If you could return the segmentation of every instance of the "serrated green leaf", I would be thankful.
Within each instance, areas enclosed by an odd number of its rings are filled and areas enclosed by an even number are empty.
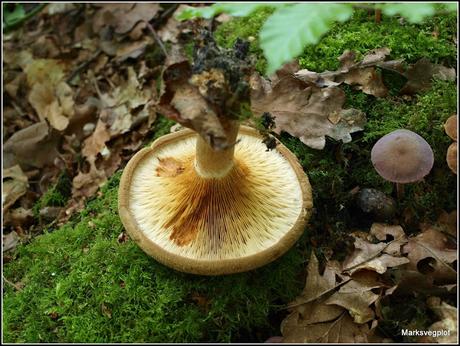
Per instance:
[[[209,19],[221,13],[226,13],[233,16],[237,17],[242,16],[247,16],[259,8],[264,7],[278,7],[285,6],[285,4],[256,3],[255,3],[217,3],[211,6],[201,7],[194,7],[186,8],[176,16],[176,19],[181,20],[186,20],[195,18],[200,17],[207,19]]]
[[[353,10],[351,4],[343,4],[317,3],[315,4],[304,3],[283,7],[279,9],[271,16],[267,19],[260,32],[260,45],[263,50],[268,63],[267,73],[270,74],[287,62],[302,53],[306,45],[311,44],[316,44],[320,39],[330,28],[333,22],[338,21],[342,22],[347,20],[351,17]]]
[[[441,5],[444,5],[447,11],[457,11],[458,7],[458,4],[456,3],[444,3]]]
[[[434,15],[435,11],[435,3],[393,3],[391,4],[385,4],[381,6],[382,12],[386,15],[392,16],[398,13],[412,23],[419,23],[423,21],[426,17]]]
[[[5,10],[4,15],[4,20],[6,25],[11,25],[23,19],[26,15],[25,11],[22,5],[20,4],[16,4],[14,9],[12,12]]]

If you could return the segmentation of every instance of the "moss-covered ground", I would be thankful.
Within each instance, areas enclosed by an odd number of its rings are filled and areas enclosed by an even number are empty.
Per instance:
[[[309,177],[313,188],[315,212],[303,236],[291,250],[272,264],[251,272],[221,277],[202,277],[180,273],[165,267],[147,256],[131,241],[119,242],[118,237],[123,230],[117,211],[117,190],[121,172],[117,172],[102,189],[102,195],[89,200],[85,210],[59,229],[50,229],[27,244],[18,246],[9,262],[4,264],[3,275],[13,286],[4,284],[3,317],[3,341],[10,342],[226,342],[232,341],[261,342],[271,335],[279,335],[279,323],[285,314],[282,306],[299,294],[304,285],[305,265],[313,246],[320,257],[324,249],[332,249],[336,258],[341,259],[347,254],[350,244],[347,234],[356,227],[368,227],[372,221],[361,217],[354,205],[350,191],[356,187],[372,187],[394,196],[394,186],[376,175],[370,160],[370,149],[379,137],[397,128],[407,128],[418,133],[428,141],[435,154],[435,165],[431,173],[423,182],[408,185],[399,206],[400,222],[408,232],[416,232],[418,223],[435,219],[441,210],[452,211],[456,206],[456,178],[445,164],[445,153],[451,140],[444,134],[442,124],[457,108],[457,84],[438,81],[430,89],[411,98],[400,98],[395,91],[390,97],[378,99],[347,87],[347,106],[364,110],[368,119],[364,131],[354,134],[352,143],[342,144],[329,139],[323,151],[312,150],[286,133],[279,137],[297,156]],[[347,48],[361,53],[384,46],[392,48],[391,58],[404,58],[411,63],[424,56],[435,62],[454,67],[456,60],[456,48],[452,38],[456,31],[456,17],[452,15],[435,17],[420,25],[401,24],[398,19],[386,18],[378,25],[364,10],[357,13],[351,21],[336,27],[315,46],[306,49],[300,60],[301,66],[317,71],[336,69],[338,56]],[[238,37],[254,37],[250,49],[255,55],[257,68],[262,72],[265,64],[257,45],[257,32],[270,11],[261,10],[249,19],[239,19],[220,25],[216,34],[219,43],[228,46]],[[155,125],[155,138],[168,132],[172,123],[160,116]],[[51,193],[49,199],[40,201],[40,207],[62,202]],[[387,313],[394,318],[393,327],[401,329],[405,323],[398,321],[397,313]],[[388,75],[388,82],[394,91],[402,82]],[[413,317],[423,328],[431,323],[430,319]],[[423,300],[418,298],[412,305],[421,307],[415,311],[425,311]]]

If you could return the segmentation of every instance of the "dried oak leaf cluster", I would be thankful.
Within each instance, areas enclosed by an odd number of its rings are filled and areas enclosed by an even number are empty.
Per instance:
[[[369,233],[358,231],[352,233],[355,240],[353,252],[341,263],[331,260],[326,262],[324,272],[320,274],[318,261],[313,252],[308,265],[306,285],[301,295],[288,305],[290,313],[282,322],[281,327],[283,342],[312,343],[392,342],[382,337],[377,332],[378,323],[383,319],[382,304],[394,295],[423,294],[428,295],[428,306],[433,307],[433,299],[437,299],[437,305],[433,308],[442,320],[429,327],[433,330],[440,330],[449,325],[452,337],[449,341],[456,340],[456,309],[444,303],[434,296],[452,292],[456,287],[456,272],[453,265],[457,258],[456,245],[441,231],[446,221],[440,221],[435,225],[426,228],[416,236],[408,238],[401,227],[377,223],[372,225]]]
[[[406,66],[402,60],[386,60],[390,53],[390,49],[385,47],[373,50],[364,55],[360,61],[356,61],[357,53],[347,50],[337,59],[341,62],[339,69],[335,71],[327,71],[320,73],[300,68],[296,61],[285,65],[267,80],[255,72],[251,78],[251,108],[256,117],[268,112],[275,117],[276,126],[274,132],[279,133],[284,131],[298,138],[305,144],[316,149],[324,149],[326,136],[349,143],[352,139],[350,134],[363,129],[366,119],[365,114],[359,110],[351,108],[347,109],[343,108],[346,99],[345,92],[340,88],[340,84],[347,84],[367,94],[377,97],[384,97],[388,95],[388,89],[384,83],[381,70],[386,70],[400,75],[407,79],[406,83],[400,91],[401,94],[412,94],[430,87],[433,78],[448,80],[455,80],[456,76],[455,69],[431,63],[424,57],[411,66]]]
[[[151,132],[157,113],[157,79],[161,78],[166,51],[161,40],[178,42],[180,35],[187,35],[186,23],[179,23],[172,17],[175,11],[182,10],[180,5],[132,4],[50,4],[19,29],[4,36],[4,86],[3,133],[4,141],[3,200],[4,226],[11,239],[29,237],[37,224],[32,209],[41,196],[58,182],[63,172],[70,181],[70,195],[66,203],[40,209],[40,216],[62,223],[83,206],[85,200],[95,194],[103,183],[132,156]]]

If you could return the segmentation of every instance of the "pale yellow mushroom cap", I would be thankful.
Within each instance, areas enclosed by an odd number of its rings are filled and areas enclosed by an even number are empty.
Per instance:
[[[280,143],[275,150],[268,151],[255,130],[243,126],[239,132],[234,157],[235,165],[226,177],[208,179],[200,177],[195,171],[194,163],[197,134],[189,130],[180,131],[163,137],[153,143],[151,147],[143,149],[132,158],[123,172],[119,193],[119,206],[120,216],[129,234],[145,252],[164,264],[181,271],[205,275],[228,274],[250,270],[271,262],[287,251],[301,235],[312,211],[312,196],[309,181],[294,155]]]

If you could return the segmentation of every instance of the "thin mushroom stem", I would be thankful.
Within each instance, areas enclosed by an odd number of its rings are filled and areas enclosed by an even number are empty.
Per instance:
[[[396,183],[397,199],[399,201],[401,201],[403,199],[404,195],[404,184],[398,183]]]
[[[228,149],[220,150],[214,150],[201,136],[197,136],[196,149],[195,169],[198,175],[205,178],[220,178],[226,176],[230,171],[234,164],[233,159],[235,146],[231,145]],[[224,129],[227,135],[228,143],[235,143],[239,128],[239,121],[227,121],[224,125]]]

